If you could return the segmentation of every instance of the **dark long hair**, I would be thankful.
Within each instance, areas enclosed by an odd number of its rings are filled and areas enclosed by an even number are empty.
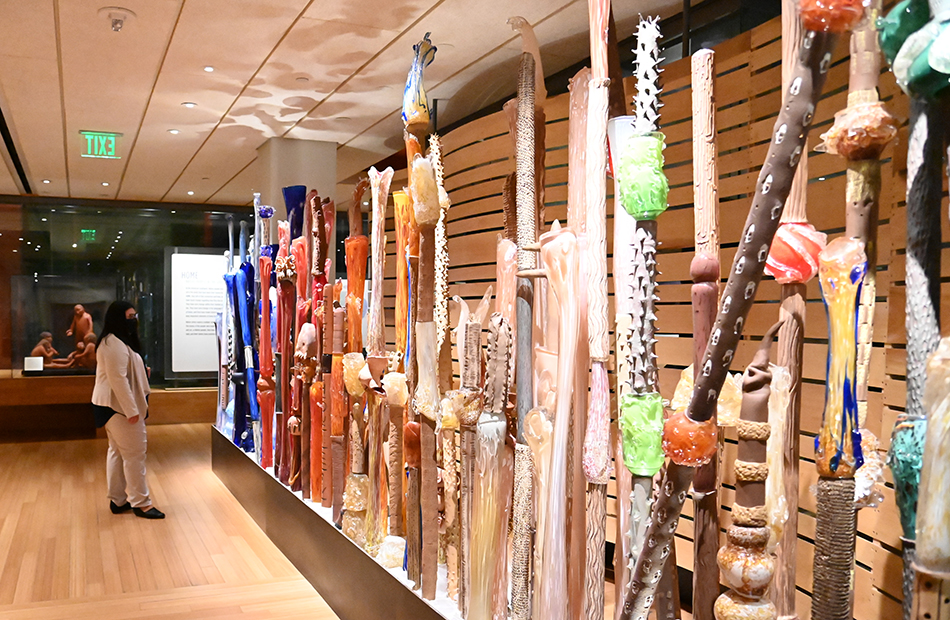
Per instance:
[[[137,353],[141,354],[141,345],[137,327],[130,329],[125,316],[128,309],[135,308],[132,304],[126,301],[118,300],[110,305],[106,312],[104,322],[104,326],[97,342],[97,346],[103,342],[107,335],[112,334],[131,348]]]

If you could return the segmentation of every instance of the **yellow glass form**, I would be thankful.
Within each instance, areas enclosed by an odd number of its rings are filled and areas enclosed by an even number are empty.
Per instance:
[[[867,267],[867,260],[863,243],[859,239],[842,237],[834,240],[819,255],[819,279],[828,317],[829,335],[825,408],[820,432],[816,440],[816,464],[820,476],[835,478],[853,477],[855,472],[863,463],[856,391],[857,353],[857,321],[861,288]]]

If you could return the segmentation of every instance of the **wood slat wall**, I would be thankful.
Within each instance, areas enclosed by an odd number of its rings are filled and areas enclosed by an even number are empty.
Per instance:
[[[716,47],[716,78],[720,211],[723,275],[728,274],[781,99],[781,27],[778,18]],[[453,205],[448,213],[450,295],[460,295],[474,305],[495,278],[495,242],[503,227],[501,191],[505,175],[514,170],[513,148],[504,115],[498,112],[454,130],[443,138],[446,183]],[[664,66],[661,124],[667,141],[665,170],[670,182],[669,210],[659,218],[659,296],[657,328],[661,391],[669,399],[682,369],[692,362],[689,264],[693,255],[690,60],[684,59]],[[885,152],[878,249],[877,296],[867,425],[886,450],[895,416],[904,406],[904,259],[905,127],[899,140]],[[817,282],[808,284],[802,419],[799,533],[797,561],[798,614],[805,619],[810,613],[815,517],[813,440],[819,429],[824,400],[827,324]],[[900,529],[889,471],[885,503],[879,508],[859,511],[855,580],[855,619],[866,620],[899,616],[901,595]],[[811,222],[831,238],[842,235],[845,225],[845,165],[839,157],[813,152],[836,112],[846,105],[848,73],[848,38],[838,46],[809,142],[808,214]],[[545,222],[566,219],[568,94],[544,102],[547,120]],[[780,285],[768,277],[760,287],[732,368],[740,372],[751,359],[756,343],[778,316]],[[727,527],[734,494],[735,433],[729,429],[724,457],[722,505],[723,527]],[[692,570],[692,503],[688,501],[677,532],[677,556],[680,566]],[[394,340],[394,240],[391,235],[385,275],[386,314],[390,345]],[[881,96],[898,116],[908,116],[908,103],[889,72],[882,75]],[[610,485],[608,540],[614,540],[615,487]],[[612,254],[612,216],[608,214],[608,259]],[[404,185],[404,170],[393,183],[394,190]],[[634,93],[632,77],[625,82],[627,95]],[[608,185],[609,213],[613,213],[611,181]],[[950,283],[944,283],[944,295],[950,297]],[[609,285],[612,309],[613,280]],[[395,230],[390,219],[386,230]]]

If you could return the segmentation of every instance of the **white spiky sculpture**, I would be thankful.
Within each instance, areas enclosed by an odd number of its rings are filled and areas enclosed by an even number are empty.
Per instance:
[[[659,124],[659,95],[661,90],[659,84],[660,62],[658,41],[662,37],[658,23],[659,17],[640,19],[637,34],[637,43],[635,51],[635,72],[637,92],[634,98],[634,104],[636,120],[635,129],[637,134],[645,134],[657,131]]]

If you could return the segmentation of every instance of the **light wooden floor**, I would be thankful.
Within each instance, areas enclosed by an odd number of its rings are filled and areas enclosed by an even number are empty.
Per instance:
[[[210,428],[204,424],[149,427],[148,478],[154,504],[168,514],[164,521],[152,521],[109,512],[105,478],[105,439],[0,445],[0,619],[147,618],[174,619],[215,618],[264,619],[291,618],[332,619],[336,617],[322,599],[268,539],[210,470]]]

